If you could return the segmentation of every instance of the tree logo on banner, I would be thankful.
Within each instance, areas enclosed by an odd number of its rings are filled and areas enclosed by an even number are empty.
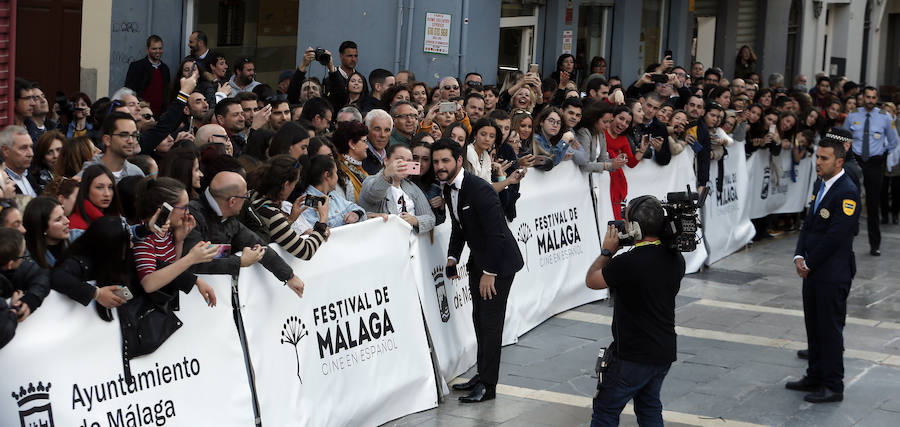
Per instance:
[[[27,389],[21,386],[18,392],[13,391],[11,395],[17,402],[19,408],[20,423],[21,427],[54,427],[53,419],[49,394],[51,382],[45,386],[39,381],[37,387],[30,382]]]
[[[530,271],[528,260],[528,249],[527,242],[533,237],[532,231],[530,227],[527,222],[524,222],[519,226],[516,237],[517,241],[522,242],[524,246],[525,260],[526,271]]]
[[[449,307],[449,303],[446,291],[444,272],[444,265],[440,265],[435,267],[432,273],[432,277],[434,282],[437,299],[441,314],[441,320],[445,323],[449,321],[451,314]]]
[[[281,334],[281,344],[289,343],[294,347],[297,366],[296,370],[298,379],[302,385],[302,378],[300,374],[299,352],[298,347],[299,342],[306,336],[308,335],[308,331],[302,320],[296,316],[290,316],[285,320]]]

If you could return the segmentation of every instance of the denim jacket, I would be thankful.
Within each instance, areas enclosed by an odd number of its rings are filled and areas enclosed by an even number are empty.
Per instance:
[[[366,211],[358,205],[345,199],[341,193],[335,190],[327,194],[330,199],[329,205],[328,226],[333,228],[345,225],[344,216],[348,213],[355,212],[360,216],[360,221],[365,220]],[[306,209],[301,215],[312,224],[319,220],[315,209]],[[324,194],[313,186],[309,186],[304,194],[320,197],[324,197]]]

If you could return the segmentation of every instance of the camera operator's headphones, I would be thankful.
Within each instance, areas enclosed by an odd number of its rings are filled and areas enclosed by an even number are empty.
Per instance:
[[[648,200],[656,198],[651,195],[643,195],[631,200],[626,204],[622,204],[620,213],[622,218],[625,219],[627,210],[633,212]],[[635,241],[640,240],[644,237],[639,223],[635,221],[628,221],[629,229],[628,237],[629,236],[633,237]]]

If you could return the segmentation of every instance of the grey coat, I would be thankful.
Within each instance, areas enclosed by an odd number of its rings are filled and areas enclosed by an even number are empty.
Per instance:
[[[366,178],[363,183],[358,202],[360,206],[368,212],[394,214],[400,215],[399,209],[388,194],[391,184],[383,177],[383,170]],[[432,230],[435,225],[435,217],[431,209],[429,201],[420,188],[405,178],[400,185],[401,190],[411,197],[414,204],[414,215],[418,222],[418,226],[413,228],[416,233],[422,233]]]
[[[573,157],[573,161],[580,167],[583,172],[602,172],[606,170],[610,161],[606,146],[605,135],[601,134],[599,138],[599,145],[595,148],[592,143],[593,137],[591,130],[585,127],[578,130],[575,135],[575,139],[579,142],[580,147],[574,151]]]

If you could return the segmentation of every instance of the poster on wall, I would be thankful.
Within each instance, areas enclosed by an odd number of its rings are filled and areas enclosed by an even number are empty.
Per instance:
[[[446,14],[427,12],[426,17],[424,44],[424,53],[444,54],[445,55],[449,54],[450,38],[451,14]]]
[[[562,34],[562,50],[564,54],[572,54],[572,48],[573,32],[570,30],[565,30]]]

